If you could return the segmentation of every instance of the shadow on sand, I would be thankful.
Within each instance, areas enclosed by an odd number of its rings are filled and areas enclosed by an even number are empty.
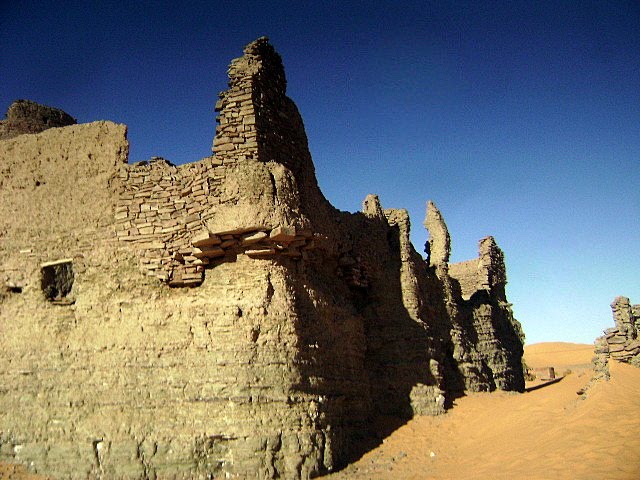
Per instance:
[[[537,390],[557,383],[564,379],[564,377],[560,377],[553,380],[548,381],[545,383],[527,388],[525,388],[525,393],[529,393],[529,392]]]

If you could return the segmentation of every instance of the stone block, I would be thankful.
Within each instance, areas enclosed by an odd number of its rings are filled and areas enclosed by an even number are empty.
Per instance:
[[[216,235],[220,236],[224,240],[228,239],[233,237],[224,237],[230,235],[232,236],[244,234],[250,232],[264,231],[268,229],[262,226],[247,226],[245,227],[231,227],[227,229],[219,230],[212,232]]]
[[[625,336],[621,335],[616,335],[612,336],[609,338],[607,338],[607,342],[610,344],[622,344],[626,343],[627,340]]]
[[[226,252],[222,248],[210,247],[209,248],[205,247],[201,248],[195,247],[191,251],[192,255],[198,258],[214,258],[224,256]]]
[[[273,241],[282,242],[286,243],[294,241],[296,238],[296,231],[295,227],[289,226],[278,226],[271,231],[269,237]]]
[[[237,245],[238,243],[238,241],[236,239],[232,238],[222,241],[222,242],[219,246],[219,247],[224,249],[228,249]]]
[[[224,143],[226,144],[217,145],[214,147],[214,151],[217,152],[222,152],[234,150],[235,148],[234,144],[230,143]]]
[[[164,249],[165,247],[165,242],[161,242],[157,241],[159,242],[149,242],[141,243],[139,246],[144,249]]]
[[[623,343],[619,343],[613,344],[610,343],[609,346],[609,350],[612,354],[616,352],[622,352],[625,350],[625,346]]]
[[[258,242],[266,238],[267,238],[267,233],[262,231],[246,234],[242,236],[241,244],[244,246],[250,245]]]
[[[211,233],[207,230],[202,230],[192,237],[191,244],[196,247],[209,247],[221,244],[221,240],[219,236]]]
[[[277,251],[273,248],[264,248],[262,249],[253,249],[247,250],[246,249],[245,254],[251,257],[259,257],[275,255]]]

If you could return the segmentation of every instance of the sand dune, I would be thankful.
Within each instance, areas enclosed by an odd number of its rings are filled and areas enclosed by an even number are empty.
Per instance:
[[[457,400],[455,407],[446,415],[439,417],[417,417],[386,438],[383,444],[346,469],[328,478],[414,479],[639,479],[640,472],[640,369],[615,362],[611,367],[612,381],[597,383],[584,399],[575,393],[587,384],[591,376],[590,361],[594,351],[591,345],[560,343],[543,343],[525,348],[527,363],[533,367],[553,366],[559,374],[567,370],[573,372],[556,382],[541,386],[541,382],[533,382],[527,387],[540,387],[523,394],[496,393],[471,395]]]
[[[525,347],[525,360],[530,367],[535,368],[549,366],[553,366],[562,368],[562,370],[574,368],[580,368],[591,369],[591,361],[594,355],[594,346],[591,344],[581,344],[561,342],[548,342],[529,345]]]

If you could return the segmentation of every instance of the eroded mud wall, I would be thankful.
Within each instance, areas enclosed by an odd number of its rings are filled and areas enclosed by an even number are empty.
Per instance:
[[[441,414],[452,397],[465,389],[520,389],[516,373],[522,348],[504,293],[504,263],[496,244],[488,243],[475,263],[476,293],[465,299],[461,282],[449,275],[447,230],[439,212],[428,227],[440,239],[431,244],[431,263],[425,262],[409,242],[410,221],[405,210],[383,209],[376,196],[367,197],[362,212],[351,214],[334,210],[318,188],[303,125],[294,103],[286,97],[286,81],[280,57],[264,37],[247,46],[243,56],[231,63],[229,89],[221,94],[213,156],[178,168],[159,158],[145,164],[127,165],[125,127],[106,122],[60,128],[0,142],[2,194],[0,268],[4,283],[0,301],[0,377],[0,459],[21,462],[53,476],[176,477],[223,473],[263,477],[306,478],[333,469],[359,453],[377,415]],[[43,293],[42,267],[74,273],[71,291],[51,297]]]

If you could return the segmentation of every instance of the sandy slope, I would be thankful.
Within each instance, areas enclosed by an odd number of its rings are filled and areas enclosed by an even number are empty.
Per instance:
[[[547,343],[528,346],[525,355],[528,364],[533,367],[553,366],[560,374],[569,368],[572,372],[561,380],[521,394],[496,393],[471,395],[460,399],[449,413],[440,417],[418,417],[397,430],[378,448],[368,453],[355,464],[328,478],[411,479],[516,479],[640,479],[640,369],[617,363],[611,366],[612,380],[595,385],[585,400],[575,393],[586,385],[591,375],[589,362],[593,354],[592,345],[560,343]],[[528,387],[541,385],[535,382]]]
[[[525,359],[527,364],[532,368],[550,366],[572,369],[577,368],[590,369],[592,357],[594,356],[594,346],[591,344],[582,344],[558,342],[549,342],[530,345],[525,346]]]
[[[596,383],[585,400],[575,393],[590,380],[593,346],[567,343],[545,343],[528,346],[525,350],[526,361],[532,367],[554,366],[558,373],[572,372],[556,383],[533,382],[527,387],[537,387],[524,394],[495,393],[470,395],[457,400],[454,408],[442,417],[418,417],[395,431],[381,445],[344,470],[327,478],[338,479],[640,479],[640,369],[614,362],[611,366],[612,381]],[[0,465],[0,478],[24,479],[33,477],[12,473],[13,467]]]

